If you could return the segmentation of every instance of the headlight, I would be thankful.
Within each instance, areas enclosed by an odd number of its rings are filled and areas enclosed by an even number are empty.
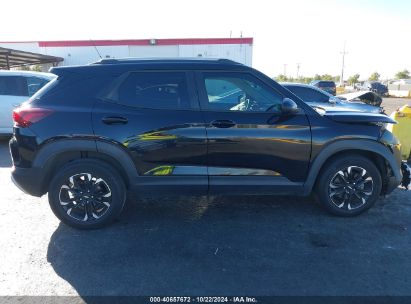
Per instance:
[[[380,138],[380,141],[386,145],[386,146],[390,147],[393,152],[396,151],[400,151],[401,147],[401,145],[399,141],[391,132],[386,129],[385,130],[384,129]]]

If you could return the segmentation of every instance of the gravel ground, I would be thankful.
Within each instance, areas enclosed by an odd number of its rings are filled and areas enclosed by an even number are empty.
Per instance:
[[[386,113],[389,115],[394,111],[400,107],[407,104],[411,106],[411,99],[399,98],[384,98],[383,101],[382,105],[384,108]]]
[[[193,198],[129,199],[124,213],[120,220],[110,227],[95,231],[77,231],[59,223],[50,210],[46,197],[36,198],[24,194],[12,184],[9,177],[11,164],[6,141],[0,143],[0,186],[1,194],[0,225],[0,295],[191,295],[411,295],[411,193],[399,189],[387,198],[381,200],[366,214],[353,218],[340,218],[328,215],[309,198],[289,197]],[[386,99],[383,103],[391,107],[403,104],[404,100]]]

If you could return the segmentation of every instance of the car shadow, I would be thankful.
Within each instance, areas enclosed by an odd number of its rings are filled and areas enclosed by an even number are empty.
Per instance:
[[[306,233],[311,224],[330,217],[307,198],[293,197],[265,197],[221,197],[211,198],[201,197],[154,199],[142,199],[137,202],[128,202],[121,219],[112,225],[99,230],[81,231],[60,224],[50,239],[47,256],[48,261],[59,276],[71,284],[80,296],[111,295],[135,296],[140,295],[209,295],[272,294],[276,290],[290,291],[290,286],[277,274],[284,271],[290,263],[289,259],[290,255],[300,254],[296,248],[298,243],[308,243],[312,247],[328,246],[325,240],[312,240]],[[300,271],[299,266],[291,266],[295,276]]]

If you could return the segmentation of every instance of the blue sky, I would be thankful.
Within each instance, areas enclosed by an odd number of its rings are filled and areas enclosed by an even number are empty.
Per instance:
[[[234,37],[238,37],[242,31],[243,36],[254,37],[253,66],[272,76],[283,73],[285,63],[288,75],[296,75],[297,63],[301,63],[300,75],[310,76],[316,73],[339,75],[341,71],[341,52],[345,40],[347,45],[346,68],[345,75],[360,74],[362,78],[367,78],[372,72],[377,71],[385,78],[393,77],[396,72],[405,68],[411,70],[411,39],[409,34],[411,27],[411,1],[401,0],[392,1],[376,0],[312,0],[308,1],[298,0],[269,1],[265,0],[246,1],[242,0],[210,0],[206,1],[180,0],[148,0],[86,1],[73,0],[65,2],[46,0],[27,1],[16,0],[2,2],[2,12],[8,12],[0,17],[0,41],[85,39],[166,38],[207,37],[228,37],[231,30]]]

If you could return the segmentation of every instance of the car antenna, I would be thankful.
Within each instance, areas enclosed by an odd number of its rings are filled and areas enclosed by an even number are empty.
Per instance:
[[[90,38],[91,43],[92,41],[93,46],[95,49],[100,59],[103,59],[97,47],[92,39]]]

